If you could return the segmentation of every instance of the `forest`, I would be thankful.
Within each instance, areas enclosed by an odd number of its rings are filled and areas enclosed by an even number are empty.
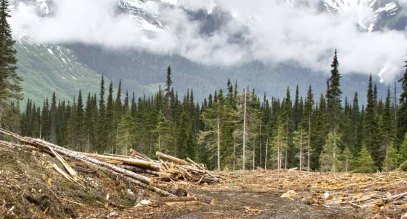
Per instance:
[[[182,158],[190,158],[198,162],[205,163],[210,169],[229,170],[264,168],[269,169],[282,169],[296,168],[303,170],[341,172],[363,172],[390,171],[396,169],[407,160],[407,81],[407,72],[401,80],[403,91],[399,97],[396,87],[389,86],[386,99],[378,98],[376,84],[370,75],[367,90],[367,103],[360,103],[356,92],[352,98],[342,97],[338,56],[335,50],[326,93],[314,94],[310,85],[305,97],[300,96],[299,87],[288,88],[284,100],[257,94],[254,88],[240,88],[236,82],[228,79],[225,89],[216,90],[200,103],[194,100],[193,89],[188,90],[184,96],[179,96],[172,86],[172,69],[168,67],[165,87],[152,96],[137,97],[126,92],[123,96],[120,82],[115,93],[112,82],[108,83],[101,78],[99,94],[82,94],[80,90],[72,101],[59,101],[55,95],[45,100],[41,106],[28,100],[27,104],[18,117],[19,122],[8,128],[24,135],[39,138],[80,151],[119,154],[127,155],[129,149],[135,149],[153,158],[158,151]]]

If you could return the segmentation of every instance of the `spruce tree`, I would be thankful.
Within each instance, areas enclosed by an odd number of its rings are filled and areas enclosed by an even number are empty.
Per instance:
[[[349,148],[350,147],[345,147],[345,148],[340,155],[339,158],[341,162],[342,166],[342,170],[346,172],[348,172],[352,170],[352,166],[354,161],[353,160],[353,154]]]
[[[171,92],[172,80],[171,76],[172,72],[171,66],[168,66],[167,71],[166,87],[164,91],[165,91],[165,96],[168,98],[170,96]]]
[[[105,86],[104,77],[102,74],[100,86],[99,103],[98,123],[97,128],[97,140],[98,144],[97,145],[97,151],[103,153],[107,148],[107,140],[108,132],[106,128],[106,115],[105,94]]]
[[[341,164],[339,158],[339,152],[340,152],[338,144],[339,146],[340,136],[339,138],[338,134],[333,133],[329,133],[326,143],[324,146],[320,156],[321,167],[321,171],[325,171],[336,172],[341,168]]]
[[[405,134],[407,133],[407,62],[406,60],[406,65],[404,66],[406,69],[403,76],[399,81],[400,83],[401,81],[402,88],[403,90],[400,96],[400,104],[398,112],[398,126],[397,124],[398,135],[399,141],[402,142]]]
[[[399,160],[398,164],[401,164],[407,161],[407,133],[406,133],[402,142],[402,143],[399,148]]]
[[[300,123],[298,127],[297,131],[294,132],[294,145],[295,145],[298,152],[297,154],[299,159],[299,164],[298,162],[299,170],[302,171],[303,169],[305,157],[304,150],[307,146],[308,138],[307,134],[301,123]]]
[[[129,111],[126,111],[124,115],[124,116],[121,117],[121,121],[118,125],[118,135],[117,133],[118,142],[116,146],[116,153],[123,155],[127,155],[129,150],[129,149],[133,147],[134,135],[134,128],[135,128],[133,119]]]
[[[341,96],[342,92],[340,88],[340,84],[341,74],[340,74],[338,69],[339,65],[339,63],[337,55],[337,51],[335,50],[333,61],[331,65],[332,69],[331,70],[331,75],[327,82],[328,86],[327,92],[328,114],[329,121],[330,125],[330,129],[328,130],[334,134],[336,134],[339,130],[340,125],[341,103]]]
[[[286,152],[288,147],[287,142],[287,138],[286,129],[285,129],[282,121],[280,120],[278,124],[279,124],[276,128],[275,135],[273,139],[273,150],[274,158],[276,161],[276,167],[279,171],[282,167],[283,168],[284,159],[285,155],[284,155]]]
[[[15,42],[12,37],[11,29],[7,19],[11,16],[8,8],[9,4],[8,0],[1,0],[0,5],[0,126],[1,122],[2,114],[6,112],[6,108],[10,107],[9,100],[21,100],[22,98],[20,82],[23,80],[18,76],[16,71],[17,69],[16,63],[17,63],[16,53],[17,53],[14,47]]]
[[[307,156],[307,171],[310,171],[311,165],[311,160],[312,148],[311,143],[313,135],[311,134],[316,130],[313,130],[314,125],[313,122],[314,98],[314,97],[311,85],[310,85],[307,93],[307,97],[305,101],[305,104],[303,114],[303,120],[304,128],[306,132],[308,137],[307,140],[306,150]]]
[[[383,166],[383,170],[387,172],[394,170],[398,167],[398,156],[397,151],[395,148],[393,143],[391,143],[387,148],[385,157]]]
[[[374,173],[375,171],[375,167],[374,162],[366,146],[367,145],[363,145],[358,157],[357,158],[355,161],[355,167],[354,172],[363,173]]]

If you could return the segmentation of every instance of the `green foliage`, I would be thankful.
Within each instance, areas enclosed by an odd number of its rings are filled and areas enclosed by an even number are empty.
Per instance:
[[[116,151],[118,154],[127,155],[129,150],[129,149],[133,147],[132,143],[134,142],[134,130],[135,128],[134,121],[129,111],[127,111],[123,116],[118,126],[117,140]]]
[[[6,118],[2,121],[8,128],[26,135],[51,141],[61,145],[79,150],[126,154],[131,147],[153,158],[157,150],[182,158],[190,158],[204,163],[211,169],[232,169],[264,167],[285,168],[298,167],[300,162],[300,169],[318,170],[335,172],[340,171],[373,172],[383,166],[384,170],[393,170],[396,166],[396,157],[400,164],[407,159],[407,138],[402,145],[394,144],[396,128],[395,106],[390,103],[390,89],[386,101],[378,100],[376,89],[370,77],[368,92],[368,107],[360,109],[357,92],[351,104],[346,97],[343,106],[339,104],[341,99],[339,64],[335,53],[327,95],[321,93],[319,101],[315,101],[311,85],[304,100],[300,95],[300,90],[297,85],[293,104],[289,88],[284,99],[268,98],[264,95],[262,102],[254,90],[243,89],[243,93],[238,90],[237,82],[233,85],[228,79],[226,90],[217,90],[199,105],[195,102],[193,90],[189,90],[181,98],[172,87],[172,69],[168,69],[166,90],[159,89],[154,95],[136,98],[134,93],[130,102],[128,92],[122,97],[122,87],[120,81],[116,92],[111,81],[106,94],[104,75],[101,79],[99,95],[89,92],[85,98],[81,90],[71,101],[59,100],[57,91],[53,94],[51,99],[45,99],[41,107],[35,105],[34,101],[28,99],[23,113],[19,115],[19,104],[10,102],[9,108],[3,108]],[[397,156],[394,148],[399,148]]]
[[[404,137],[404,139],[401,145],[400,144],[399,153],[399,162],[397,163],[401,164],[407,161],[407,132]]]
[[[346,172],[352,171],[353,167],[354,159],[353,154],[349,148],[350,147],[345,147],[345,148],[339,156],[339,159],[342,165],[341,166],[341,171]]]
[[[383,170],[388,172],[389,171],[395,170],[398,166],[398,156],[397,151],[395,148],[393,143],[392,143],[387,147],[386,152],[385,159],[383,163],[384,163],[383,168]]]
[[[278,125],[276,133],[273,140],[273,151],[274,157],[276,161],[276,167],[277,169],[281,169],[283,166],[285,154],[287,150],[288,147],[287,142],[287,136],[285,130],[284,125]]]
[[[367,149],[366,145],[363,145],[358,157],[357,158],[355,161],[355,167],[354,172],[363,173],[373,173],[376,171],[374,163],[372,158],[368,150]]]
[[[321,153],[320,161],[321,163],[321,171],[325,171],[336,172],[341,168],[341,163],[339,159],[339,153],[340,151],[338,146],[340,139],[339,135],[335,133],[329,133],[328,137]]]

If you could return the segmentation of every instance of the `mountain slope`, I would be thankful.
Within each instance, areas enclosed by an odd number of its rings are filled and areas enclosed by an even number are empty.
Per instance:
[[[59,98],[69,100],[80,90],[85,94],[90,91],[95,93],[99,88],[100,75],[96,72],[80,62],[74,54],[67,48],[60,46],[51,46],[26,44],[16,43],[18,63],[17,62],[18,72],[23,78],[22,85],[24,89],[24,94],[25,100],[30,99],[38,103],[41,103],[45,97],[50,97],[54,90]]]
[[[51,95],[54,90],[60,99],[72,99],[80,88],[84,93],[89,91],[98,93],[100,76],[103,74],[116,83],[121,79],[125,91],[134,92],[137,96],[150,95],[164,84],[167,65],[171,65],[174,70],[173,76],[175,88],[184,94],[188,88],[193,88],[197,99],[202,100],[207,94],[215,89],[224,88],[227,79],[238,80],[240,86],[248,86],[256,88],[259,93],[265,92],[270,96],[283,97],[289,85],[292,89],[299,83],[303,95],[311,83],[316,94],[324,91],[328,72],[321,73],[298,67],[296,63],[287,63],[276,66],[270,66],[257,62],[248,63],[243,65],[225,67],[219,66],[208,66],[191,61],[178,55],[156,54],[129,48],[118,50],[109,49],[100,45],[86,45],[78,43],[59,45],[34,44],[27,40],[30,36],[25,34],[23,30],[19,30],[18,39],[22,38],[21,43],[17,43],[19,73],[23,76],[24,80],[23,84],[26,97],[38,102]],[[213,6],[195,11],[185,8],[176,1],[163,0],[159,1],[143,0],[118,0],[112,13],[117,15],[124,14],[132,16],[135,24],[143,31],[150,33],[161,31],[166,31],[166,25],[159,20],[160,11],[153,4],[158,4],[164,7],[180,7],[187,12],[191,20],[201,22],[200,29],[203,35],[209,35],[225,26],[230,19],[234,19],[230,12],[223,10],[217,6]],[[395,0],[320,0],[323,8],[331,13],[345,13],[356,9],[362,4],[368,4],[376,16],[375,20],[360,20],[359,25],[366,31],[378,31],[382,28],[387,27],[402,29],[405,17],[404,5]],[[13,11],[24,5],[34,5],[41,17],[53,16],[55,5],[54,0],[14,0],[13,5]],[[344,77],[343,90],[347,91],[343,94],[352,97],[355,90],[362,94],[360,100],[363,101],[366,86],[359,86],[360,82],[364,83],[368,78],[363,75],[350,75]],[[379,85],[380,94],[385,94],[385,85]]]

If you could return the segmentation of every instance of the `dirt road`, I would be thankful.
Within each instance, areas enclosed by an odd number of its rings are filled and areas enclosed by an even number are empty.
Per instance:
[[[191,205],[164,206],[159,208],[149,207],[148,206],[136,208],[114,215],[118,218],[145,218],[156,219],[160,218],[195,219],[204,219],[227,218],[231,219],[240,218],[271,219],[338,219],[342,218],[351,219],[360,219],[365,218],[362,212],[359,212],[352,208],[337,208],[308,205],[298,201],[295,201],[280,197],[280,194],[266,193],[262,193],[250,191],[239,191],[235,192],[227,191],[216,191],[210,192],[206,191],[194,190],[195,193],[203,194],[215,198],[216,202],[215,206]]]

